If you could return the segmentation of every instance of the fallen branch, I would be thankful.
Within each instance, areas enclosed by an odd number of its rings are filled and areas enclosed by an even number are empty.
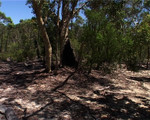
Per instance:
[[[55,91],[60,88],[64,86],[68,81],[75,73],[76,71],[72,73],[65,79],[65,81],[64,82],[57,86],[53,89],[50,91]]]

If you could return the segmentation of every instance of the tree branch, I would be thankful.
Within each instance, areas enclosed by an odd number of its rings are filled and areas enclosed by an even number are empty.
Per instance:
[[[44,2],[44,0],[40,0],[39,8],[40,10]]]
[[[59,27],[60,15],[59,17],[60,12],[60,8],[61,4],[60,6],[61,0],[58,1],[58,2],[57,15],[57,27]]]
[[[85,6],[86,6],[89,1],[86,2],[79,8],[73,11],[73,13],[72,17],[74,17],[75,14],[78,14],[81,9]]]

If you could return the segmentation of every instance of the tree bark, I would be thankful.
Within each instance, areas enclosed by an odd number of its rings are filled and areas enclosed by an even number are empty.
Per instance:
[[[48,34],[45,27],[44,21],[41,14],[41,5],[43,1],[44,0],[41,0],[39,6],[36,0],[32,0],[33,8],[35,12],[38,22],[38,24],[40,28],[42,36],[44,41],[45,49],[45,56],[46,68],[47,72],[51,72],[52,57],[52,48],[49,38]]]
[[[64,46],[68,40],[69,26],[70,21],[74,16],[74,15],[78,13],[81,8],[76,10],[77,9],[75,9],[79,0],[75,0],[71,2],[66,0],[62,0],[62,16],[61,25],[59,27],[60,35],[59,33],[60,43],[60,66],[62,66],[63,53],[64,47]],[[72,7],[70,10],[69,6],[70,7],[70,3]]]
[[[4,51],[3,50],[3,44],[4,34],[3,36],[4,33],[2,31],[2,36],[0,46],[0,52]]]
[[[80,48],[78,58],[78,64],[77,69],[80,69],[82,61],[82,56],[84,44],[82,41]]]
[[[36,53],[38,60],[40,57],[40,52],[38,43],[36,39],[34,41],[34,45],[36,49]]]
[[[61,28],[60,39],[60,66],[62,66],[62,62],[63,54],[64,46],[68,39],[68,35],[69,25],[63,25],[62,30]]]
[[[58,68],[58,64],[59,52],[59,47],[58,49],[59,45],[59,36],[60,32],[59,34],[60,30],[59,32],[60,22],[60,15],[58,14],[60,14],[61,0],[58,1],[57,15],[57,29],[56,33],[57,31],[56,42],[56,72]]]
[[[150,47],[148,45],[147,57],[147,70],[149,68],[149,64],[150,52]]]
[[[8,43],[9,37],[8,38],[9,35],[7,33],[7,38],[5,42],[5,50],[3,51],[7,52]]]

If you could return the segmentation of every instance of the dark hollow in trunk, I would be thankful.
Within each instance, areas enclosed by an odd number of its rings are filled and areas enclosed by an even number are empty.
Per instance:
[[[72,50],[71,46],[69,39],[67,42],[66,40],[66,43],[64,47],[62,59],[62,65],[65,66],[73,67],[77,67],[78,64],[75,58],[75,56],[73,52],[73,48]]]

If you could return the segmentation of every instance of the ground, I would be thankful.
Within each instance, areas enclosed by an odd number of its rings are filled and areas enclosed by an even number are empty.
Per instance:
[[[141,70],[138,72],[132,72],[125,69],[119,69],[111,74],[102,74],[102,72],[94,70],[89,75],[81,71],[74,72],[74,70],[70,68],[62,68],[58,70],[58,74],[52,73],[46,73],[41,62],[35,61],[24,63],[20,63],[6,62],[0,61],[0,104],[8,106],[13,108],[15,112],[19,119],[26,120],[149,120],[150,118],[150,70]]]

